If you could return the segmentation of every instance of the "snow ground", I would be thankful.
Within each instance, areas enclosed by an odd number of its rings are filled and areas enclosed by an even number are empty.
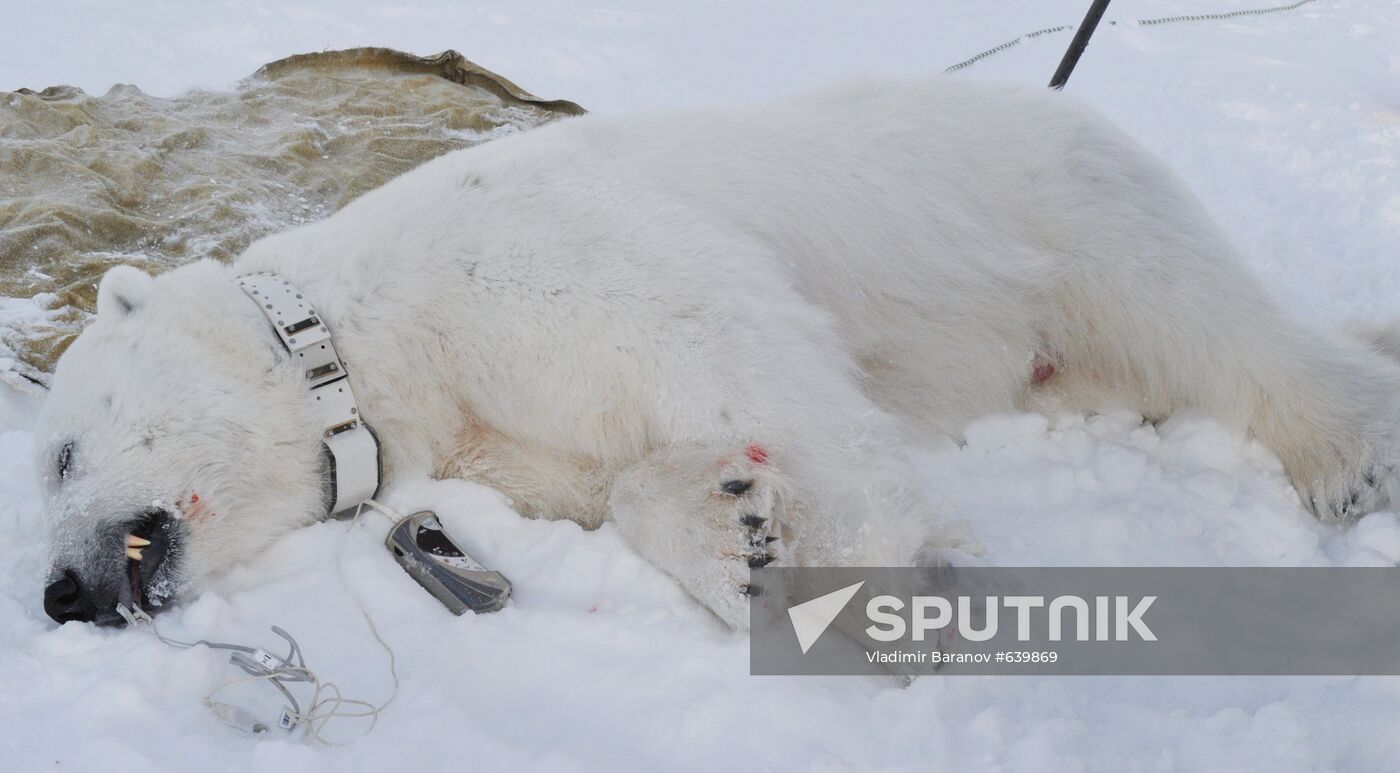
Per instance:
[[[904,690],[870,679],[748,677],[746,638],[729,632],[625,546],[614,530],[521,520],[491,491],[461,482],[406,482],[387,496],[397,508],[434,507],[477,556],[515,581],[515,603],[494,616],[453,618],[411,582],[380,549],[382,523],[324,524],[297,532],[190,603],[162,617],[167,634],[276,643],[266,626],[280,624],[299,636],[313,667],[357,697],[379,699],[390,688],[385,661],[354,605],[358,593],[397,653],[402,692],[371,735],[347,748],[323,750],[280,741],[255,742],[219,724],[199,702],[229,672],[209,651],[173,651],[136,632],[50,625],[39,604],[47,545],[28,455],[33,402],[0,392],[0,578],[0,755],[9,770],[176,770],[622,769],[1215,770],[1394,770],[1400,755],[1400,681],[1392,678],[923,678]],[[295,52],[375,43],[426,54],[451,46],[536,92],[607,112],[755,99],[852,74],[929,73],[1031,29],[1079,21],[1084,0],[930,3],[908,0],[726,2],[613,0],[586,8],[563,2],[417,2],[294,0],[290,3],[57,0],[42,5],[5,0],[0,38],[0,89],[68,82],[96,92],[119,80],[167,95],[195,85],[225,87],[264,61]],[[1299,314],[1321,321],[1395,315],[1400,289],[1400,1],[1322,0],[1290,14],[1160,27],[1104,26],[1068,88],[1107,113],[1175,167],[1202,196],[1279,297]],[[915,449],[931,492],[970,521],[1001,564],[1340,565],[1400,562],[1400,519],[1374,513],[1346,533],[1317,526],[1301,510],[1271,454],[1205,420],[1179,416],[1154,429],[1129,416],[1059,417],[987,417],[970,428],[968,446]],[[1024,43],[955,76],[1044,82],[1069,39],[1067,32]],[[1119,0],[1108,20],[1253,7],[1238,0],[1185,0],[1163,4]],[[23,301],[7,300],[0,314],[35,314]],[[333,559],[343,536],[346,584]]]

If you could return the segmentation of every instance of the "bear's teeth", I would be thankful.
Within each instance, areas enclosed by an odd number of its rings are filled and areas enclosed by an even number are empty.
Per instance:
[[[128,548],[141,548],[152,544],[149,540],[140,537],[133,534],[127,534],[125,537],[125,546]]]
[[[126,556],[130,559],[138,561],[142,561],[142,549],[135,547],[128,547],[125,551]]]

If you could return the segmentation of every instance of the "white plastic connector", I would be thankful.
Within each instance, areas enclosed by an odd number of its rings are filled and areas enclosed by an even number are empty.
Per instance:
[[[268,730],[267,725],[262,722],[252,713],[240,707],[225,703],[211,701],[208,705],[218,718],[229,725],[250,734],[261,734]]]
[[[276,672],[286,665],[284,661],[263,649],[259,648],[252,654],[252,659],[265,668],[269,672]]]

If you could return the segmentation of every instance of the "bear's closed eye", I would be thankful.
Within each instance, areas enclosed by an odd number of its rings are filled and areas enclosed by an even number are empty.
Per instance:
[[[61,482],[69,477],[74,449],[74,441],[69,441],[61,447],[57,454],[56,461],[56,470],[58,478]]]

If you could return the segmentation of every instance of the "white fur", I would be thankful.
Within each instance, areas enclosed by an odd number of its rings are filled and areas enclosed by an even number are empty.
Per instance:
[[[1062,94],[944,79],[863,85],[727,112],[578,118],[448,155],[363,196],[330,219],[256,242],[231,268],[201,261],[144,283],[117,269],[103,286],[104,309],[61,361],[40,431],[40,470],[67,437],[79,438],[81,473],[52,490],[62,563],[101,518],[201,491],[216,515],[192,519],[187,566],[191,579],[225,567],[319,514],[320,470],[306,397],[261,316],[232,280],[237,274],[273,270],[301,286],[333,329],[368,418],[385,444],[388,478],[426,473],[475,479],[503,490],[523,513],[596,525],[611,517],[636,547],[731,624],[744,625],[745,515],[759,515],[781,561],[802,564],[908,563],[926,542],[944,545],[899,448],[992,411],[1130,406],[1153,418],[1187,406],[1257,435],[1274,450],[1320,516],[1338,519],[1400,499],[1400,367],[1380,353],[1386,333],[1359,340],[1306,331],[1280,314],[1197,202],[1169,172],[1102,119]],[[734,478],[756,482],[739,498],[720,490]],[[1043,385],[1030,380],[1035,362],[1057,368]],[[766,464],[745,457],[750,443],[770,452]]]

